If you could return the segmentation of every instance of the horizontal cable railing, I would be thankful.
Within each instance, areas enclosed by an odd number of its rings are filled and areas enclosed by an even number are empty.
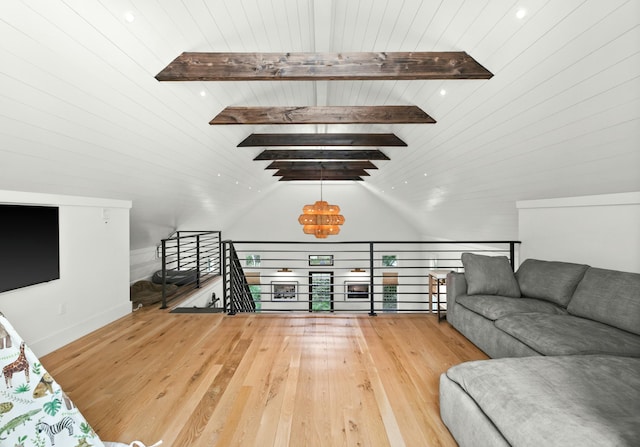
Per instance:
[[[221,275],[222,264],[221,259],[221,231],[177,231],[170,237],[161,241],[161,252],[162,266],[160,282],[163,286],[162,301],[162,308],[167,308],[167,302],[198,288],[207,281]]]
[[[463,270],[461,255],[465,252],[495,256],[507,256],[513,268],[516,264],[519,241],[454,241],[448,242],[418,241],[306,242],[223,241],[223,245],[232,244],[243,271],[242,279],[253,296],[256,312],[304,311],[309,312],[364,312],[374,315],[380,312],[437,312],[436,294],[439,290],[434,285],[441,284],[440,294],[447,293],[444,278],[447,272]],[[232,302],[232,291],[228,286],[225,290],[225,310],[234,313],[230,306]],[[439,276],[440,282],[430,282],[430,274],[432,280]]]

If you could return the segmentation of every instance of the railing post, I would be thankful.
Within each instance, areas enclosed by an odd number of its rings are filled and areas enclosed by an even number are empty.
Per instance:
[[[221,257],[223,253],[223,245],[222,241],[221,232],[219,231],[217,232],[218,236],[218,254],[219,258],[218,267],[218,272],[217,270],[218,275],[222,275],[224,279],[223,273],[223,270],[224,258],[221,258]]]
[[[515,244],[512,240],[510,243],[509,241],[510,249],[510,262],[512,270],[515,270]]]
[[[161,240],[162,246],[162,304],[161,309],[167,309],[166,298],[166,240]]]
[[[180,236],[180,232],[177,232],[176,244],[177,256],[177,269],[180,270],[181,270],[181,257],[180,240],[181,242]]]
[[[223,290],[223,308],[226,312],[228,309],[228,304],[229,294],[227,284],[228,269],[227,268],[227,246],[224,242],[222,245],[221,259],[222,267],[221,265],[222,270]]]
[[[234,298],[235,292],[235,261],[234,250],[231,245],[229,248],[229,296],[229,311],[228,315],[236,315],[235,306],[235,302]]]
[[[369,287],[370,303],[370,309],[369,316],[376,316],[374,298],[374,243],[370,241],[369,246],[369,253],[370,275],[370,283]]]
[[[196,288],[200,288],[200,234],[196,235]]]

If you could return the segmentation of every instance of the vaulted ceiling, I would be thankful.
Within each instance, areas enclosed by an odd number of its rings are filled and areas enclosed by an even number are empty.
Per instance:
[[[640,3],[636,0],[459,1],[377,0],[249,0],[217,1],[191,0],[55,0],[38,2],[3,2],[0,14],[0,189],[132,199],[132,247],[144,246],[200,215],[223,216],[231,209],[234,216],[253,203],[283,196],[301,186],[301,181],[279,182],[270,160],[253,160],[264,151],[291,149],[268,146],[237,146],[253,133],[351,134],[358,133],[394,134],[408,146],[356,148],[384,153],[390,160],[378,160],[358,188],[410,210],[415,222],[432,221],[431,237],[446,237],[452,221],[463,222],[472,238],[478,221],[491,222],[496,235],[514,236],[516,200],[634,191],[640,190]],[[491,79],[451,80],[214,81],[160,82],[154,77],[182,52],[259,52],[263,53],[422,52],[427,51],[465,51],[494,75]],[[345,106],[417,106],[435,120],[436,124],[265,124],[209,125],[210,121],[228,107],[340,107]],[[338,182],[331,188],[353,188],[353,182]],[[322,145],[304,150],[327,150]]]

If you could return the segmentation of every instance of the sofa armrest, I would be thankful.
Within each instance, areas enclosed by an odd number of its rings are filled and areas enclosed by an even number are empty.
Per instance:
[[[466,294],[467,290],[467,284],[465,276],[463,273],[451,272],[447,274],[446,283],[447,281],[447,302],[450,306],[453,304],[458,296]]]

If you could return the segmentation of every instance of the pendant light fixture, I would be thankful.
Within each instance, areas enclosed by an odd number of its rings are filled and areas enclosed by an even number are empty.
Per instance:
[[[330,235],[337,235],[340,231],[340,226],[345,222],[345,218],[340,214],[340,207],[336,205],[331,205],[327,202],[323,200],[323,190],[322,167],[321,170],[321,177],[320,181],[321,197],[320,201],[316,201],[313,205],[304,205],[302,212],[304,213],[299,216],[298,221],[303,227],[304,234],[312,234],[317,238],[326,238]]]

